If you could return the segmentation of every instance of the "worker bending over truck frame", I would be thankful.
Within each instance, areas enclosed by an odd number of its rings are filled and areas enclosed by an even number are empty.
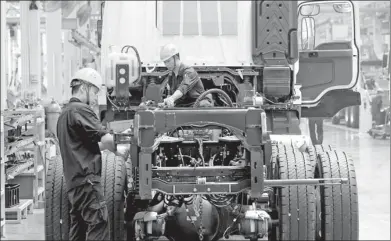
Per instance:
[[[165,65],[173,74],[170,79],[169,85],[170,91],[170,96],[164,99],[164,104],[172,108],[175,105],[184,107],[193,105],[196,100],[205,90],[203,84],[196,71],[192,67],[188,66],[181,62],[178,49],[174,44],[167,44],[161,49],[160,56],[161,61],[163,61]],[[200,102],[199,107],[213,107],[213,100],[211,95],[209,94],[202,100]]]

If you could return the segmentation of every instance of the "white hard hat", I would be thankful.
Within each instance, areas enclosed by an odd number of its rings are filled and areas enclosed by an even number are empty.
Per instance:
[[[99,89],[100,89],[103,81],[101,76],[95,69],[91,68],[83,68],[79,70],[78,70],[72,78],[71,85],[71,87],[73,87],[72,82],[74,80],[80,80],[86,82],[95,86]]]
[[[165,61],[172,57],[173,56],[179,53],[179,51],[176,45],[170,43],[162,47],[161,51],[160,52],[160,57],[161,61]]]

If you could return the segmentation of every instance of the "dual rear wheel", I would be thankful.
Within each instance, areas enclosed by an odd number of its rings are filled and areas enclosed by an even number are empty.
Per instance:
[[[306,152],[301,152],[291,145],[284,145],[275,143],[272,147],[272,152],[271,169],[268,174],[269,178],[274,179],[298,179],[321,178],[347,178],[348,184],[339,185],[341,184],[318,186],[290,186],[279,188],[274,188],[274,192],[275,196],[272,198],[273,218],[279,220],[278,224],[273,226],[271,233],[269,235],[269,240],[358,240],[358,198],[356,178],[353,161],[343,152],[334,150],[331,146],[310,146]]]
[[[358,240],[358,196],[354,163],[344,152],[336,151],[330,146],[310,146],[307,152],[300,152],[291,145],[273,144],[271,167],[267,178],[277,179],[341,178],[347,178],[349,183],[342,185],[308,186],[291,186],[280,188],[274,188],[275,195],[272,201],[273,217],[279,220],[278,225],[274,226],[269,236],[270,240]],[[46,197],[45,216],[45,230],[46,240],[69,240],[69,204],[63,176],[63,166],[61,158],[58,156],[50,162],[47,174],[45,190]],[[109,212],[111,240],[124,240],[126,236],[124,222],[124,208],[126,184],[126,169],[124,160],[105,151],[102,155],[102,184]]]

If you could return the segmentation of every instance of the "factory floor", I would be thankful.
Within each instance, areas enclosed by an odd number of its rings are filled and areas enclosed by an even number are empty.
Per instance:
[[[360,226],[360,240],[390,240],[390,140],[374,139],[367,134],[360,134],[355,130],[325,123],[324,144],[330,144],[350,154],[355,161],[355,165],[358,179],[359,196]],[[3,240],[44,240],[44,209],[35,209],[34,214],[30,214],[23,220],[21,224],[6,224],[5,229],[5,237],[0,238]]]

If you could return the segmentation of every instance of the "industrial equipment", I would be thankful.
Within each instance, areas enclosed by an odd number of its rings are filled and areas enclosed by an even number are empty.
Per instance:
[[[114,132],[116,144],[132,145],[130,156],[126,161],[107,152],[102,153],[102,182],[110,216],[111,240],[153,240],[165,236],[170,240],[259,240],[358,240],[358,196],[354,164],[345,152],[321,146],[312,146],[301,134],[299,126],[301,117],[331,117],[343,108],[360,104],[360,94],[353,90],[358,81],[359,59],[356,41],[355,8],[352,1],[307,1],[298,5],[296,1],[105,1],[101,45],[101,63],[107,91],[104,98],[100,98],[102,121]],[[160,47],[168,43],[177,44],[183,62],[194,67],[205,86],[207,94],[212,94],[215,107],[201,108],[196,106],[206,94],[201,95],[192,107],[166,107],[161,104],[167,93],[167,85],[171,74],[158,59]],[[46,222],[46,240],[67,240],[69,227],[68,204],[62,176],[62,161],[59,159],[50,163],[47,186],[52,191],[47,195]],[[347,31],[343,39],[333,39],[327,35],[330,29],[319,28],[329,18],[342,19],[340,30]],[[131,133],[121,133],[128,128],[132,129]]]
[[[46,128],[51,135],[57,136],[57,122],[59,117],[61,113],[61,108],[59,104],[53,99],[52,100],[49,105],[45,106],[45,113],[46,121],[47,125]]]
[[[385,108],[384,107],[381,111],[381,113],[384,117],[384,121],[383,123],[378,125],[374,124],[372,128],[368,131],[368,134],[375,138],[378,136],[384,138],[382,139],[387,139],[385,138],[390,137],[390,108],[389,106]]]

